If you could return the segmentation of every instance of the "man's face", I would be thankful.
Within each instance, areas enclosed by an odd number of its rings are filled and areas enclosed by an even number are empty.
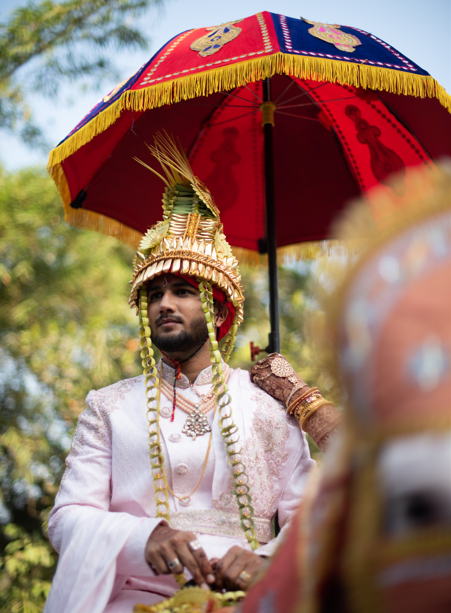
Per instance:
[[[200,346],[206,341],[208,334],[206,323],[199,291],[183,279],[173,274],[166,274],[155,278],[148,286],[148,313],[153,343],[161,350],[166,353],[176,353],[188,351]]]

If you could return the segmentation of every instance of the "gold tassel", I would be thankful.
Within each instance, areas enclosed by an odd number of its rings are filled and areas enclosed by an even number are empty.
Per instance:
[[[143,235],[139,232],[113,219],[86,209],[74,209],[69,206],[65,207],[65,219],[70,225],[90,229],[118,239],[130,246],[135,250],[137,250]]]
[[[336,240],[324,240],[320,241],[312,241],[279,247],[277,250],[277,259],[279,264],[287,264],[291,262],[298,261],[314,260],[326,255],[328,255],[336,249],[344,246],[344,242]],[[255,266],[261,265],[267,267],[267,255],[262,255],[255,251],[239,247],[233,246],[233,251],[240,264]]]
[[[296,78],[325,81],[423,98],[427,97],[436,98],[451,113],[451,97],[441,85],[430,76],[419,75],[362,64],[353,64],[346,62],[321,58],[304,57],[277,53],[271,56],[244,61],[233,65],[204,72],[133,91],[125,91],[121,97],[57,147],[49,153],[48,172],[57,164],[71,155],[82,146],[104,131],[118,119],[123,110],[142,111],[221,91],[225,91],[278,74],[285,74]]]

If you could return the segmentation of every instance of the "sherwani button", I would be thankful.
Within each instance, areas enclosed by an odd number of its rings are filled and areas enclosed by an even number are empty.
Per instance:
[[[176,473],[180,475],[185,475],[188,471],[188,467],[186,464],[182,463],[176,467]]]
[[[160,415],[164,418],[168,418],[170,417],[172,412],[170,407],[162,407],[160,410]]]
[[[177,443],[181,441],[181,435],[178,433],[174,433],[169,436],[169,440],[172,442]]]

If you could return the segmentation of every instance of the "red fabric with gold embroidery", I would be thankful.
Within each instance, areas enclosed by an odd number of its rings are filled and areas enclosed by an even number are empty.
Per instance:
[[[373,35],[352,27],[318,25],[272,13],[264,12],[214,28],[199,28],[175,36],[149,62],[104,98],[51,154],[51,166],[73,224],[95,226],[93,219],[75,215],[78,207],[119,222],[142,233],[161,218],[159,179],[134,161],[134,156],[151,163],[146,145],[160,129],[179,137],[195,173],[207,184],[216,200],[230,245],[257,251],[266,233],[262,111],[264,70],[271,71],[271,98],[275,104],[273,142],[278,247],[329,237],[333,221],[347,202],[379,183],[383,186],[390,174],[451,154],[451,113],[445,108],[448,98],[439,101],[439,84],[433,84],[428,95],[415,94],[414,79],[432,79],[422,68]],[[347,34],[360,42],[353,50],[340,49],[340,36]],[[105,221],[100,222],[99,229],[121,235]],[[393,93],[397,86],[405,81],[404,93]],[[379,71],[371,83],[367,69]],[[305,62],[305,68],[295,68],[300,58]],[[311,32],[323,34],[324,40]]]

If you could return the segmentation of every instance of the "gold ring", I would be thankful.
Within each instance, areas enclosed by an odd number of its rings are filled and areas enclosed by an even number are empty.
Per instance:
[[[247,572],[243,570],[239,575],[239,577],[238,578],[245,583],[248,583],[251,578],[251,575],[247,573]]]

